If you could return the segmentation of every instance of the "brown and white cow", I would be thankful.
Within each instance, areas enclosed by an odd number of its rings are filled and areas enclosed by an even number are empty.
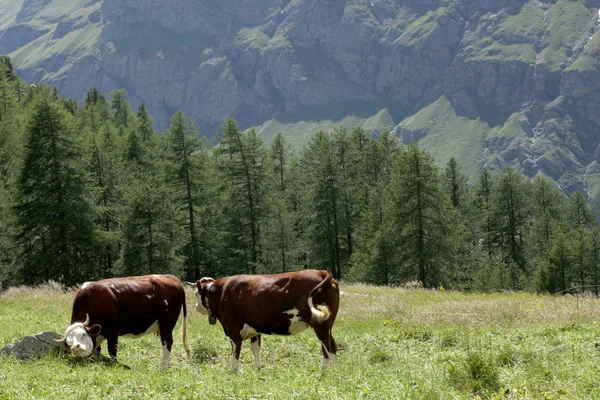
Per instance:
[[[194,293],[197,299],[196,310],[202,314],[209,315],[209,323],[214,324],[218,319],[226,335],[230,338],[234,357],[232,367],[233,372],[238,368],[242,341],[251,339],[251,348],[253,353],[255,366],[260,367],[260,358],[259,353],[262,334],[294,335],[308,328],[312,327],[321,343],[324,368],[336,361],[336,344],[331,332],[338,310],[339,302],[339,290],[337,282],[329,271],[317,270],[300,270],[302,271],[270,275],[239,275],[217,279],[203,278],[196,282]]]
[[[162,369],[168,368],[173,338],[172,332],[183,309],[182,338],[188,358],[190,353],[187,343],[186,330],[186,320],[187,314],[184,288],[177,277],[170,275],[149,275],[143,276],[116,278],[84,283],[76,293],[72,307],[71,324],[67,329],[65,335],[60,341],[66,342],[76,356],[87,357],[95,352],[99,353],[103,340],[107,341],[109,355],[116,361],[118,336],[135,338],[152,333],[159,334],[163,348]]]

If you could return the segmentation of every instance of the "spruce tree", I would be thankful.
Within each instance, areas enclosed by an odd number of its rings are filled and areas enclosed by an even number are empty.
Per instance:
[[[594,217],[594,213],[585,195],[577,191],[570,196],[566,206],[566,213],[567,221],[571,227],[576,238],[576,246],[574,250],[576,255],[574,268],[578,279],[578,285],[582,288],[586,286],[588,273],[587,268],[587,254],[589,250],[588,242],[590,241],[589,235]]]
[[[239,272],[256,273],[257,269],[262,267],[261,246],[261,225],[266,207],[265,201],[266,181],[266,150],[262,139],[253,128],[246,133],[242,132],[234,119],[229,118],[224,123],[219,134],[220,142],[216,152],[219,157],[219,169],[223,172],[225,188],[228,194],[227,207],[226,213],[229,219],[229,237],[236,261],[232,260]]]
[[[492,223],[494,235],[494,243],[500,249],[502,259],[509,269],[510,273],[510,282],[502,282],[503,286],[507,284],[511,288],[520,288],[523,280],[529,279],[524,250],[530,212],[530,207],[528,194],[530,185],[524,176],[520,174],[508,165],[499,178],[496,190],[493,195],[493,212]]]
[[[391,181],[387,191],[391,202],[393,216],[389,222],[393,224],[393,231],[397,238],[397,248],[400,253],[399,258],[403,261],[401,266],[404,278],[412,279],[416,278],[425,287],[431,287],[448,282],[451,278],[449,270],[453,263],[454,256],[453,239],[451,235],[454,215],[448,203],[447,196],[442,187],[440,174],[430,154],[420,150],[416,144],[412,144],[398,158],[393,167]]]
[[[119,128],[123,130],[127,128],[133,127],[134,119],[132,110],[130,105],[126,98],[126,91],[122,89],[120,90],[114,90],[110,93],[111,99],[110,106],[115,115],[113,117],[115,125]]]
[[[136,116],[137,124],[137,130],[140,136],[144,141],[148,142],[152,137],[154,133],[152,126],[152,119],[145,106],[144,103],[140,103]]]
[[[75,131],[73,117],[49,98],[45,97],[36,102],[26,130],[25,158],[17,186],[17,203],[15,209],[18,228],[17,238],[20,250],[20,275],[24,283],[33,284],[52,279],[67,285],[98,277],[97,272],[92,270],[93,253],[97,244],[94,227],[91,197],[82,163],[82,155]]]
[[[172,118],[168,134],[169,153],[173,167],[169,180],[173,186],[176,203],[185,215],[184,224],[189,235],[185,245],[186,271],[186,279],[195,281],[201,278],[201,271],[201,262],[198,218],[200,211],[204,207],[201,201],[199,190],[205,171],[206,155],[202,154],[204,150],[195,122],[188,120],[182,112],[178,111]],[[145,111],[141,104],[137,122],[148,119],[142,116]]]
[[[121,225],[120,209],[123,202],[123,187],[126,183],[123,175],[125,170],[120,153],[121,139],[110,121],[104,121],[98,133],[92,134],[88,142],[90,158],[89,162],[90,172],[90,180],[94,195],[97,212],[96,223],[103,250],[98,253],[100,270],[104,272],[103,276],[108,277],[114,274],[114,267],[120,255],[118,250]]]
[[[336,279],[340,279],[342,275],[344,252],[342,236],[346,233],[343,227],[344,203],[342,195],[342,179],[336,151],[331,137],[322,131],[319,131],[304,150],[302,157],[302,165],[306,175],[305,186],[307,194],[305,201],[306,208],[304,212],[307,217],[306,235],[307,245],[311,250],[311,257],[307,262],[311,264],[324,266],[331,271]]]
[[[358,179],[361,186],[355,189],[358,209],[356,236],[356,248],[353,254],[350,278],[354,280],[386,285],[399,280],[393,231],[393,227],[386,222],[391,218],[393,208],[385,199],[384,194],[390,180],[390,168],[392,161],[399,151],[398,140],[390,135],[382,135],[378,141],[372,140],[363,140],[361,135],[353,136],[355,145],[360,144],[361,151],[358,163]]]
[[[467,189],[466,187],[467,183],[467,179],[457,161],[453,156],[448,162],[445,169],[445,182],[444,182],[446,190],[450,197],[452,205],[457,209],[462,210],[465,206],[465,197]]]
[[[548,285],[546,282],[550,278],[547,271],[548,265],[547,261],[551,244],[551,241],[556,234],[556,230],[561,213],[564,196],[556,185],[541,175],[537,175],[534,179],[532,184],[531,199],[531,209],[533,218],[527,239],[527,257],[529,263],[537,269],[538,281],[542,283],[541,289],[545,290]]]
[[[269,199],[268,203],[270,212],[265,215],[264,234],[263,232],[264,242],[265,258],[268,264],[272,265],[271,272],[288,272],[294,263],[293,255],[294,251],[293,229],[294,217],[289,196],[289,170],[294,154],[290,144],[285,139],[279,132],[272,141],[268,156],[270,184],[267,195]]]

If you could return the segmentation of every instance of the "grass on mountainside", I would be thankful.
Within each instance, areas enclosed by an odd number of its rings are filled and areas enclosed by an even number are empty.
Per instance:
[[[437,20],[448,12],[448,8],[441,7],[436,10],[428,12],[423,16],[417,19],[409,25],[406,28],[399,37],[397,41],[403,45],[408,47],[414,45],[428,37],[435,29],[439,27]]]
[[[472,183],[476,180],[483,162],[484,142],[485,135],[490,131],[490,127],[485,123],[479,120],[470,120],[464,117],[457,116],[453,106],[446,97],[442,96],[437,100],[401,122],[399,127],[413,131],[425,130],[428,134],[418,142],[419,147],[430,152],[439,166],[445,166],[451,157],[455,157],[459,162],[463,170]]]
[[[281,131],[286,139],[296,151],[300,151],[307,145],[317,132],[321,130],[325,132],[332,130],[336,127],[345,127],[349,132],[358,126],[362,126],[365,121],[363,117],[349,116],[337,121],[329,120],[303,121],[287,123],[277,121],[273,119],[266,122],[257,128],[257,132],[262,136],[267,144]]]
[[[600,33],[596,32],[590,40],[585,47],[585,48],[581,55],[577,58],[575,62],[570,65],[565,71],[580,71],[580,72],[598,70],[597,63],[598,58],[600,55]]]
[[[54,65],[50,64],[47,68],[49,69],[54,66],[56,70],[49,70],[50,75],[54,73],[59,77],[61,71],[68,70],[75,61],[89,54],[93,54],[97,47],[102,29],[100,23],[86,25],[79,29],[74,30],[68,33],[64,37],[57,39],[51,39],[52,33],[51,31],[32,42],[10,54],[14,63],[19,65],[22,69],[32,68],[56,57],[64,62],[55,62]],[[46,77],[46,79],[51,79],[51,77]]]
[[[559,0],[554,3],[545,3],[534,0],[530,0],[521,6],[518,14],[509,15],[504,11],[497,14],[490,14],[483,16],[476,34],[477,39],[462,51],[463,56],[468,60],[479,61],[496,60],[503,61],[521,61],[528,64],[544,64],[552,71],[564,68],[568,62],[574,48],[585,43],[589,30],[597,17],[593,10],[588,8],[581,3],[567,0]]]
[[[266,46],[270,39],[269,36],[264,33],[261,26],[250,28],[244,28],[239,31],[236,38],[234,42],[235,45],[242,47],[246,49],[262,49]]]
[[[193,295],[187,291],[189,340],[193,354],[191,362],[185,358],[178,326],[169,370],[160,371],[161,351],[158,339],[154,336],[120,340],[118,359],[131,370],[86,362],[77,362],[71,357],[51,357],[29,362],[0,358],[0,399],[23,398],[153,398],[245,398],[288,399],[389,398],[434,399],[488,397],[499,399],[536,398],[599,398],[597,379],[600,368],[600,353],[597,346],[600,311],[600,300],[594,297],[552,296],[519,293],[497,294],[467,294],[445,291],[375,287],[363,285],[342,285],[341,306],[333,331],[340,348],[338,365],[325,371],[321,370],[319,344],[313,332],[307,331],[293,337],[263,336],[262,369],[253,368],[249,342],[244,342],[239,373],[229,373],[230,346],[219,325],[213,326],[193,310]],[[73,291],[63,292],[51,285],[38,288],[12,288],[0,297],[0,346],[15,341],[25,335],[47,330],[63,332],[69,320]]]

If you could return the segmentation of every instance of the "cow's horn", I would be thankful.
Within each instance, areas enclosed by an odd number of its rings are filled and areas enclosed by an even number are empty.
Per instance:
[[[196,283],[189,282],[185,281],[185,284],[190,286],[191,287],[196,287]]]
[[[87,327],[88,326],[90,321],[89,318],[89,314],[86,313],[86,319],[83,324],[83,327]]]
[[[54,339],[55,342],[60,343],[65,343],[66,341],[66,336],[64,336],[60,339]]]

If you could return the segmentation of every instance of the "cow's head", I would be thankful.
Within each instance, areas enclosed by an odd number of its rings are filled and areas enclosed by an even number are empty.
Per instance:
[[[87,357],[91,355],[95,346],[95,340],[101,331],[101,325],[95,324],[89,327],[89,315],[86,314],[86,320],[83,322],[78,322],[74,323],[67,328],[65,335],[62,339],[58,340],[61,342],[65,342],[70,348],[74,355],[81,357]]]
[[[196,297],[197,302],[195,306],[197,311],[201,314],[206,315],[211,315],[209,304],[208,296],[207,295],[213,285],[214,279],[208,277],[204,277],[197,281],[195,287],[194,293]]]

